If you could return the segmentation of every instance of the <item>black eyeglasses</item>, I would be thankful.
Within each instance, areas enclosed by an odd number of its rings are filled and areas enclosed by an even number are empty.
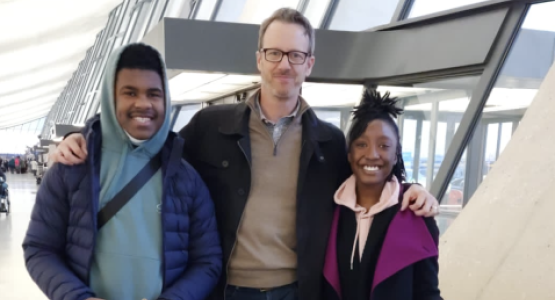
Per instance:
[[[285,54],[288,58],[289,62],[294,65],[300,65],[304,63],[309,55],[309,53],[298,51],[294,51],[286,52],[276,49],[264,49],[264,48],[260,51],[264,53],[265,60],[272,62],[281,62]]]

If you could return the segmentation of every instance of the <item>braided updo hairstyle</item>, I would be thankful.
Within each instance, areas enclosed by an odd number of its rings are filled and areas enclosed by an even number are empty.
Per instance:
[[[392,173],[388,176],[387,181],[391,181],[393,174],[401,182],[405,182],[406,173],[404,163],[402,156],[402,148],[400,140],[400,136],[398,127],[394,119],[403,113],[403,109],[396,106],[397,102],[397,98],[391,97],[389,92],[385,92],[383,96],[378,91],[371,89],[367,89],[364,93],[359,106],[355,107],[353,111],[353,118],[352,125],[347,135],[348,144],[350,149],[354,141],[364,134],[369,123],[375,120],[382,120],[391,126],[394,130],[396,134],[397,144],[396,152],[397,162],[392,169]]]

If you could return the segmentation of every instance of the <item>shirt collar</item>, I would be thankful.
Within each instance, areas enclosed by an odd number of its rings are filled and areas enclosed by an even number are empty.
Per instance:
[[[261,120],[265,122],[267,122],[273,124],[273,122],[268,119],[264,114],[261,108],[260,101],[260,95],[258,95],[255,100],[255,104],[260,114]],[[301,105],[301,101],[298,100],[297,103],[296,107],[291,114],[282,118],[282,119],[289,118],[295,118],[300,110]]]

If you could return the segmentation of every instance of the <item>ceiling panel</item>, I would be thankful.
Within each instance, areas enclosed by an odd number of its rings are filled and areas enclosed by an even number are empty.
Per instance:
[[[0,128],[21,124],[45,116],[57,99],[51,95],[59,95],[77,69],[80,62],[85,58],[86,50],[94,44],[97,34],[105,27],[109,13],[123,0],[22,0],[12,1],[0,0],[0,110]]]

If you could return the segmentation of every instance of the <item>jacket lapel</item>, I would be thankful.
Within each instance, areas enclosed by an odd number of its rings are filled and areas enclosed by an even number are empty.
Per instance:
[[[324,269],[324,276],[327,281],[333,288],[341,299],[341,290],[337,257],[337,238],[340,215],[340,208],[338,205],[335,210],[331,230],[326,253]],[[384,249],[379,247],[382,240],[387,231],[389,226],[397,211],[395,208],[390,208],[375,216],[369,233],[367,243],[365,247],[363,259],[370,259],[375,253],[381,249],[383,254]]]
[[[372,285],[372,291],[382,282],[404,268],[419,261],[438,255],[437,245],[429,231],[424,220],[416,215],[411,211],[402,212],[392,207],[375,216],[369,234],[367,243],[364,254],[371,257],[376,251],[380,250]],[[337,239],[340,211],[340,207],[336,206],[327,247],[323,273],[325,279],[332,287],[341,300],[341,290],[337,257]],[[378,248],[380,242],[384,234],[383,245]]]
[[[338,205],[335,209],[330,235],[328,242],[325,260],[324,271],[324,276],[327,281],[333,288],[337,294],[341,300],[341,291],[339,274],[339,270],[337,258],[337,236],[339,221],[340,212],[340,208]]]
[[[233,116],[222,123],[219,128],[219,133],[230,136],[237,136],[238,140],[237,139],[238,146],[244,154],[246,159],[250,165],[252,165],[251,148],[250,138],[249,131],[249,122],[251,110],[249,106],[245,103],[236,104]]]
[[[331,140],[331,135],[324,126],[319,126],[317,117],[316,116],[312,109],[308,109],[302,116],[302,145],[299,169],[299,173],[297,190],[299,196],[303,188],[305,179],[306,178],[310,161],[313,155],[316,154],[317,160],[321,163],[325,162],[325,159],[320,148],[320,143]]]
[[[408,210],[403,212],[399,211],[394,217],[390,224],[385,237],[377,263],[372,286],[372,291],[379,284],[396,273],[408,266],[424,259],[437,256],[438,252],[437,246],[432,237],[423,219],[417,216],[412,211]]]
[[[301,162],[299,171],[298,188],[298,194],[302,189],[305,178],[307,174],[309,163],[313,155],[316,154],[319,162],[324,162],[325,158],[322,153],[319,143],[332,140],[331,134],[327,128],[319,125],[318,119],[312,109],[308,108],[303,114],[302,119],[302,137]],[[222,123],[219,128],[220,133],[227,135],[233,135],[238,136],[238,144],[245,155],[250,165],[252,165],[251,150],[249,130],[249,123],[251,108],[244,102],[236,105],[233,117]],[[258,96],[260,92],[256,92],[247,102]]]

